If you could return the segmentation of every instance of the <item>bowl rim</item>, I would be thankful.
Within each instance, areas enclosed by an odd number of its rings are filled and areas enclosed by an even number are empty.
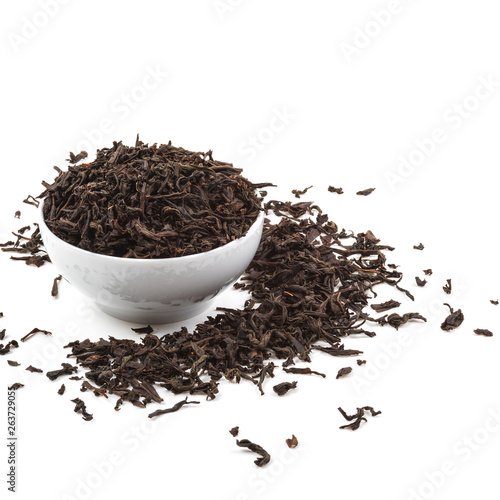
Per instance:
[[[100,258],[117,262],[121,261],[129,263],[141,262],[141,265],[157,265],[158,263],[187,262],[199,259],[205,256],[213,256],[226,250],[228,247],[233,246],[249,238],[263,227],[263,223],[265,215],[263,210],[260,211],[255,221],[244,235],[221,246],[207,251],[185,256],[161,258],[149,258],[121,257],[101,254],[82,249],[63,240],[50,230],[44,221],[43,208],[46,197],[40,201],[38,208],[39,220],[43,241],[43,233],[48,233],[64,247],[68,247],[72,250],[85,256],[92,256],[95,258]]]

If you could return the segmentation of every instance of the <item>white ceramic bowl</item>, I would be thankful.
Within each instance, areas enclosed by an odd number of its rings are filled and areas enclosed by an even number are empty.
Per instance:
[[[112,316],[130,322],[146,324],[170,323],[184,320],[197,315],[209,308],[214,297],[232,285],[241,275],[250,263],[256,252],[262,236],[264,214],[260,213],[257,219],[244,236],[215,249],[198,254],[174,258],[152,259],[135,259],[102,255],[84,250],[65,242],[55,235],[45,224],[42,210],[43,201],[39,207],[41,235],[46,249],[50,258],[60,274],[83,294],[95,301],[102,310]]]

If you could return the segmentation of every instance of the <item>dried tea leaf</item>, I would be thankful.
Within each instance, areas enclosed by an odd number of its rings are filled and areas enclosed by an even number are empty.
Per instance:
[[[352,368],[350,367],[346,367],[340,369],[337,374],[336,379],[338,379],[347,375],[351,373],[352,372]]]
[[[21,211],[16,211],[14,217],[20,219],[21,215]]]
[[[452,284],[451,279],[447,279],[447,283],[444,287],[443,285],[443,290],[444,290],[446,294],[451,294],[452,290]]]
[[[51,332],[37,328],[34,328],[34,329],[23,337],[21,339],[22,342],[25,342],[31,338],[36,334],[38,333],[42,333],[47,336],[52,334]]]
[[[77,367],[67,363],[61,363],[62,369],[51,371],[46,373],[46,375],[49,379],[49,380],[53,381],[60,377],[61,376],[74,374],[78,369]]]
[[[376,416],[382,413],[379,411],[375,411],[371,406],[366,406],[361,408],[357,408],[356,414],[352,415],[347,415],[344,410],[340,406],[338,409],[339,411],[345,419],[353,422],[351,423],[340,427],[340,429],[344,429],[357,430],[360,426],[362,422],[368,420],[364,416],[366,412],[370,412],[372,416]]]
[[[490,302],[494,305],[499,305],[499,300],[490,300]]]
[[[298,445],[298,441],[295,435],[292,435],[292,438],[288,439],[286,439],[286,443],[289,448],[293,449],[297,447]]]
[[[16,340],[10,340],[6,345],[0,344],[0,355],[5,355],[11,352],[12,349],[17,348],[20,346]]]
[[[308,190],[312,188],[314,186],[310,186],[302,190],[300,190],[296,189],[292,190],[292,194],[294,194],[296,198],[300,198],[302,195],[306,194]]]
[[[148,415],[149,418],[154,418],[158,416],[170,413],[176,412],[181,409],[184,405],[191,404],[199,404],[199,401],[188,401],[186,396],[186,398],[185,399],[175,404],[172,408],[160,410],[158,410]]]
[[[51,293],[52,297],[57,297],[58,295],[58,282],[61,281],[62,277],[62,275],[60,275],[54,279],[52,288]]]
[[[493,334],[490,330],[484,329],[477,329],[473,331],[475,334],[484,336],[488,337],[492,337],[493,335]]]
[[[296,388],[297,386],[297,382],[295,381],[293,382],[285,382],[278,384],[273,387],[273,391],[279,396],[283,396],[289,392],[291,390]]]
[[[234,437],[237,437],[239,433],[239,426],[236,426],[229,430],[230,434]]]
[[[322,373],[315,371],[314,371],[307,367],[308,368],[294,368],[296,367],[286,368],[286,367],[282,369],[287,373],[296,374],[313,374],[318,375],[326,379],[326,375]]]
[[[401,303],[394,300],[389,300],[389,301],[379,304],[372,304],[371,307],[373,309],[377,312],[384,312],[391,309],[399,307]]]
[[[370,189],[361,190],[363,191],[359,191],[355,194],[362,196],[367,196],[371,194],[376,188],[368,188]]]
[[[357,362],[358,366],[362,366],[360,365],[366,364],[367,361],[365,360],[359,360],[358,358]]]
[[[336,188],[332,186],[329,186],[328,189],[328,191],[332,193],[343,194],[344,192],[342,188]]]
[[[21,364],[16,361],[11,360],[7,360],[7,362],[10,366],[15,367],[21,366],[19,365]]]
[[[450,305],[445,303],[445,305],[449,308],[450,312],[449,316],[445,320],[441,325],[441,329],[445,331],[450,331],[460,326],[464,320],[464,316],[461,309],[459,309],[456,311],[453,310]]]
[[[81,400],[81,399],[78,398],[71,400],[75,405],[74,412],[79,413],[83,416],[82,417],[85,421],[89,421],[93,419],[93,415],[88,413],[85,403]]]
[[[419,287],[424,287],[427,283],[426,279],[422,280],[418,277],[415,277],[416,282]]]
[[[236,441],[237,446],[246,448],[255,453],[262,456],[254,461],[255,464],[260,467],[264,466],[269,463],[271,457],[267,451],[266,451],[260,446],[246,439],[241,440]]]
[[[145,327],[135,328],[131,328],[132,330],[133,331],[139,334],[150,334],[154,331],[152,327],[149,325]]]
[[[33,365],[31,365],[27,367],[26,370],[31,372],[32,373],[43,373],[43,370],[32,366]]]
[[[66,388],[64,384],[63,383],[58,391],[57,391],[59,395],[63,395],[65,391]]]
[[[425,275],[429,276],[433,274],[433,273],[432,269],[428,269],[423,271]]]
[[[425,247],[424,246],[421,242],[419,245],[414,245],[414,247],[413,248],[417,250],[424,250]]]
[[[407,313],[402,316],[396,313],[377,319],[378,323],[382,326],[388,324],[397,330],[403,325],[413,320],[419,320],[427,322],[427,319],[418,313]]]
[[[24,387],[24,385],[20,383],[15,383],[9,387],[8,386],[8,390],[17,390]]]

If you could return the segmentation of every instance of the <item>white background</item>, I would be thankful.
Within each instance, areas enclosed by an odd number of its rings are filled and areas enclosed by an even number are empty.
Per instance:
[[[399,330],[378,327],[375,339],[349,338],[346,347],[363,349],[367,365],[314,353],[312,368],[327,373],[327,378],[281,375],[266,384],[267,394],[261,397],[253,385],[221,382],[218,399],[169,414],[148,425],[147,412],[125,404],[119,413],[113,410],[114,401],[82,395],[95,419],[89,423],[73,412],[72,399],[81,395],[78,382],[65,381],[68,390],[62,398],[56,392],[61,383],[24,370],[30,363],[47,370],[56,369],[67,353],[60,345],[77,338],[135,337],[128,324],[106,317],[63,281],[59,299],[50,297],[51,282],[58,273],[50,264],[38,270],[0,256],[0,329],[7,328],[8,339],[19,338],[35,327],[53,331],[53,337],[37,336],[6,357],[23,363],[15,369],[0,358],[0,438],[6,435],[6,385],[21,381],[27,386],[18,392],[19,458],[18,499],[118,498],[299,499],[497,499],[499,494],[498,465],[500,457],[499,308],[489,302],[500,297],[498,258],[498,182],[500,115],[499,3],[489,0],[313,1],[164,0],[53,1],[50,18],[37,1],[4,3],[0,17],[2,149],[0,196],[0,232],[4,240],[12,230],[36,220],[36,212],[21,202],[26,195],[42,192],[41,180],[54,178],[53,165],[65,166],[68,150],[76,152],[90,137],[89,153],[118,139],[132,145],[138,132],[146,143],[169,141],[192,150],[214,150],[215,158],[237,163],[253,182],[271,181],[280,184],[271,197],[291,199],[291,189],[314,186],[302,200],[315,200],[339,226],[359,232],[371,229],[383,242],[397,247],[388,261],[401,264],[406,286],[417,296],[414,304],[394,290],[380,289],[380,301],[393,298],[403,302],[399,312],[419,311],[430,319],[424,326],[414,323]],[[241,437],[260,443],[274,458],[262,471],[253,464],[254,455],[237,448],[227,430],[239,424]],[[368,404],[384,412],[354,432],[338,429],[344,422],[336,407],[350,411]],[[464,310],[465,323],[452,333],[438,328],[448,313],[442,302]],[[298,389],[279,399],[270,387],[281,380],[299,380]],[[1,445],[0,497],[6,499],[6,448]],[[424,289],[417,288],[413,278],[429,267],[435,271]],[[285,441],[293,432],[301,443],[293,456],[286,452]],[[220,297],[219,305],[240,305],[244,299],[235,293]],[[337,369],[348,365],[354,368],[350,377],[335,381]],[[446,278],[452,278],[455,289],[450,297],[441,290]],[[494,338],[476,337],[474,328],[494,330]],[[373,186],[377,190],[365,199],[354,192]],[[341,196],[327,192],[328,184],[345,189]],[[416,140],[427,146],[427,156],[416,152]],[[165,408],[180,399],[165,393]],[[416,166],[401,168],[402,159],[411,157]],[[16,209],[24,212],[20,222],[13,218]],[[258,150],[247,141],[259,136]],[[492,81],[489,93],[480,81]],[[421,241],[425,251],[412,250]],[[112,469],[101,464],[115,459]]]

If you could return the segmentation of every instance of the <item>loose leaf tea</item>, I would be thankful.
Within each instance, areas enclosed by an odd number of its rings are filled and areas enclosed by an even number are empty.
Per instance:
[[[8,390],[17,390],[24,387],[24,385],[20,383],[15,383],[9,387],[8,386]]]
[[[74,374],[78,369],[76,366],[73,366],[67,363],[62,363],[62,369],[51,371],[46,373],[46,375],[52,382],[61,376]]]
[[[370,188],[365,190],[359,191],[355,194],[362,196],[367,196],[371,194],[376,188]]]
[[[16,367],[20,366],[20,363],[16,362],[17,361],[7,360],[7,363],[11,366]]]
[[[475,334],[484,336],[489,337],[493,336],[493,334],[490,330],[484,329],[478,329],[474,330],[474,332]]]
[[[370,412],[372,416],[376,416],[382,413],[379,411],[375,411],[371,406],[366,406],[361,408],[357,408],[357,412],[353,415],[347,415],[341,407],[337,408],[344,418],[349,421],[354,421],[351,423],[340,427],[340,429],[344,429],[357,430],[360,426],[362,422],[368,420],[364,416],[366,412]]]
[[[289,448],[293,449],[297,447],[298,445],[298,441],[295,435],[292,435],[292,438],[288,439],[286,439],[286,443]]]
[[[433,274],[433,273],[432,269],[428,269],[423,271],[425,275],[429,276]]]
[[[332,186],[329,186],[328,189],[329,192],[333,193],[342,194],[344,193],[343,188],[336,188]]]
[[[29,237],[22,235],[27,229],[27,227],[21,229],[18,234],[14,233],[17,238],[17,242],[10,241],[0,244],[0,246],[3,252],[17,253],[24,255],[21,257],[10,256],[11,260],[16,260],[23,261],[28,265],[33,265],[37,267],[40,267],[50,260],[43,247],[43,241],[42,241],[38,224],[33,224],[36,226],[36,230]],[[21,243],[22,240],[25,243]]]
[[[269,463],[271,457],[267,451],[266,451],[260,446],[246,439],[241,440],[236,441],[237,446],[246,448],[255,453],[261,455],[261,457],[256,459],[254,462],[257,466],[262,467]]]
[[[57,297],[58,295],[58,282],[61,281],[62,277],[62,275],[60,275],[54,279],[52,288],[51,293],[52,297]]]
[[[450,305],[445,303],[445,305],[450,309],[450,314],[441,325],[441,329],[445,331],[450,331],[460,326],[464,320],[464,316],[461,309],[459,309],[456,311],[453,310]]]
[[[21,216],[21,211],[16,211],[14,217],[19,219]]]
[[[418,277],[415,277],[416,282],[419,287],[424,287],[427,283],[426,279],[422,280]]]
[[[66,160],[71,164],[75,164],[84,159],[87,158],[88,154],[86,151],[83,151],[76,155],[74,153],[70,152],[69,154],[70,158]]]
[[[372,304],[371,307],[373,309],[377,312],[384,312],[391,309],[399,307],[401,303],[394,300],[389,300],[389,301],[379,304]]]
[[[34,198],[33,196],[29,195],[24,201],[23,199],[23,203],[27,204],[32,205],[38,208],[39,206],[39,201]]]
[[[0,355],[5,355],[11,352],[12,349],[20,347],[17,341],[15,340],[10,340],[6,345],[0,344]],[[2,331],[5,332],[5,331],[6,330]]]
[[[177,403],[171,408],[166,409],[158,410],[148,415],[149,418],[154,418],[158,416],[170,413],[176,412],[181,409],[184,405],[191,404],[199,404],[199,401],[188,401],[186,396],[186,398],[185,399]]]
[[[3,341],[5,339],[6,329],[4,329],[0,331],[0,341]]]
[[[300,198],[302,195],[306,194],[308,190],[312,188],[314,186],[310,186],[302,190],[298,190],[296,189],[292,190],[292,194],[294,194],[296,198]]]
[[[133,331],[139,334],[149,334],[153,332],[153,328],[149,325],[145,327],[135,328],[131,328],[132,330]]]
[[[417,250],[424,250],[425,247],[424,246],[421,242],[419,245],[414,245],[414,247],[413,248]]]
[[[499,303],[499,300],[490,300],[490,302],[494,305],[499,305],[500,301]]]
[[[447,284],[443,286],[443,289],[446,294],[451,294],[452,290],[452,284],[451,279],[447,279]]]
[[[32,373],[43,373],[43,370],[32,366],[33,365],[31,365],[27,367],[26,370],[31,372]]]
[[[286,394],[291,390],[296,388],[297,386],[297,382],[295,381],[293,382],[285,382],[278,384],[273,387],[273,391],[279,396],[282,396]]]
[[[48,335],[52,335],[52,333],[48,331],[37,328],[34,328],[34,329],[23,337],[21,339],[22,342],[25,342],[31,338],[36,334],[38,333],[42,333],[47,336]]]
[[[297,374],[313,374],[318,375],[326,379],[326,375],[322,373],[315,371],[314,371],[307,367],[308,368],[300,368],[292,367],[288,368],[284,367],[283,369],[286,373]]]
[[[58,391],[57,391],[59,395],[63,395],[66,389],[65,385],[63,383]]]
[[[77,398],[72,400],[71,401],[76,404],[75,405],[74,412],[79,413],[83,416],[82,417],[85,421],[89,421],[93,419],[93,415],[88,413],[85,404],[81,399]]]
[[[341,378],[351,373],[352,372],[352,368],[350,367],[344,367],[346,368],[341,368],[338,372],[336,378],[337,379]]]
[[[234,168],[231,164],[213,160],[212,152],[198,153],[175,147],[171,144],[147,146],[138,139],[134,148],[115,142],[112,147],[98,150],[96,159],[90,163],[72,166],[65,173],[57,168],[58,176],[52,184],[44,183],[46,190],[38,196],[45,199],[43,210],[44,220],[52,232],[64,241],[85,250],[105,255],[138,258],[157,258],[178,257],[212,250],[244,235],[255,221],[261,210],[261,199],[256,193],[256,189],[272,184],[253,184],[240,175],[241,170]]]
[[[403,325],[413,320],[419,320],[427,322],[427,319],[418,313],[407,313],[402,316],[396,313],[390,314],[392,315],[382,317],[377,320],[380,325],[384,325],[387,324],[391,326],[397,330]]]
[[[360,365],[366,364],[366,360],[362,360],[358,359],[357,362],[358,366],[362,366]]]
[[[230,434],[234,437],[237,437],[239,433],[239,426],[236,426],[229,430]]]

